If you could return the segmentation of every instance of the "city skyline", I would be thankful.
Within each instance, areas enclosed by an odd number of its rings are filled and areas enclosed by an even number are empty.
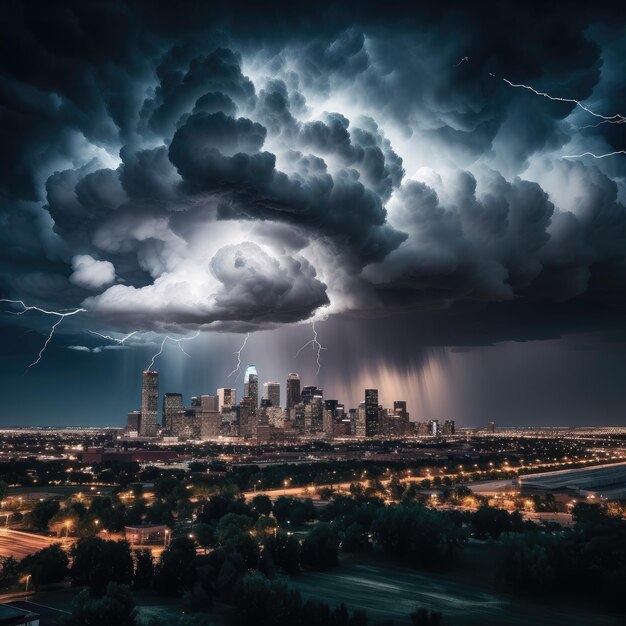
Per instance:
[[[0,117],[6,129],[0,187],[0,394],[5,400],[0,425],[119,423],[128,406],[138,403],[130,372],[158,368],[169,386],[185,394],[242,379],[238,363],[254,363],[273,381],[291,370],[353,405],[363,388],[379,388],[386,404],[401,396],[424,419],[453,414],[460,423],[593,425],[626,423],[622,373],[626,368],[626,189],[624,181],[623,41],[609,4],[544,7],[541,21],[527,8],[513,12],[492,1],[444,12],[430,5],[364,3],[357,15],[340,5],[247,7],[243,12],[199,2],[181,12],[164,3],[147,14],[131,3],[68,3],[64,12],[37,1],[5,10],[4,39],[20,51],[1,67]],[[502,36],[509,31],[526,33],[524,39]]]

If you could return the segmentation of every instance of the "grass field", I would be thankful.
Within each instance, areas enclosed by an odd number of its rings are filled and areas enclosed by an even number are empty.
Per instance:
[[[358,559],[344,559],[340,567],[324,572],[306,573],[290,579],[290,584],[301,592],[303,598],[313,598],[333,605],[344,602],[350,610],[361,609],[366,610],[372,624],[389,618],[396,624],[410,624],[409,615],[417,606],[443,612],[446,626],[590,626],[622,626],[626,623],[623,616],[600,610],[593,606],[560,602],[540,603],[522,601],[494,592],[490,583],[485,581],[484,572],[477,566],[472,577],[469,563],[460,576],[424,573],[367,557]]]

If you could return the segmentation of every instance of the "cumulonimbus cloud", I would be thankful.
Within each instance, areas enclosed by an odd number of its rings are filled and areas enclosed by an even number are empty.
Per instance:
[[[415,309],[433,309],[468,300],[517,302],[582,298],[598,303],[622,301],[626,292],[625,185],[611,163],[564,162],[558,152],[571,141],[582,141],[575,107],[504,88],[490,76],[505,64],[490,51],[508,18],[468,12],[467,20],[482,20],[481,38],[462,28],[459,37],[436,37],[441,31],[456,32],[458,25],[424,11],[420,20],[396,26],[393,43],[367,6],[363,17],[349,24],[332,24],[313,38],[295,33],[267,42],[234,31],[229,37],[209,26],[198,26],[204,37],[189,41],[158,12],[149,19],[125,4],[112,10],[108,24],[141,26],[140,56],[131,37],[119,49],[112,33],[101,42],[101,54],[67,63],[65,75],[46,58],[66,59],[60,41],[42,39],[23,62],[23,75],[5,74],[3,119],[10,129],[5,151],[11,162],[0,240],[7,270],[0,270],[3,290],[16,296],[27,285],[51,284],[38,292],[61,306],[80,303],[105,324],[121,329],[204,328],[250,330],[309,320],[319,311],[375,315]],[[539,86],[556,76],[560,87],[584,99],[597,87],[609,100],[614,86],[599,80],[601,50],[616,43],[591,40],[585,19],[568,33],[568,46],[577,48],[576,58],[558,46],[550,46],[550,67],[539,67],[546,56],[546,34],[522,15],[528,30],[523,42],[512,41],[506,74],[527,71]],[[101,6],[90,12],[71,5],[85,34],[94,31]],[[615,130],[596,129],[594,142],[616,142]],[[91,87],[92,67],[103,68]]]

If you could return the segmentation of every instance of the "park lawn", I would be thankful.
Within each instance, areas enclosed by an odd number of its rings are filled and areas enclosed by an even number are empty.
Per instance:
[[[334,605],[345,603],[349,610],[366,610],[372,624],[385,620],[391,620],[398,625],[410,623],[409,614],[417,607],[443,612],[446,626],[535,626],[624,626],[624,617],[578,601],[574,604],[560,599],[554,602],[529,602],[494,591],[492,576],[482,568],[480,546],[470,548],[470,554],[476,551],[477,567],[471,568],[467,560],[453,574],[424,572],[391,563],[377,555],[342,557],[340,567],[322,572],[306,572],[288,579],[289,584],[300,591],[304,599],[314,599]]]

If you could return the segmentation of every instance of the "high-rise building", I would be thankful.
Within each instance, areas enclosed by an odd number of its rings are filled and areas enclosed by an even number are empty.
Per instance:
[[[301,400],[305,405],[311,402],[315,398],[321,399],[323,402],[323,390],[315,386],[306,386],[302,388],[301,396]]]
[[[259,405],[259,380],[257,371],[255,365],[250,364],[246,370],[244,377],[244,397],[249,397],[255,410]]]
[[[301,401],[301,397],[300,378],[298,373],[289,373],[286,385],[286,407],[288,411]]]
[[[487,432],[491,433],[495,433],[496,432],[496,428],[495,421],[489,421],[487,427]]]
[[[162,417],[162,430],[164,434],[170,435],[174,434],[173,427],[176,416],[176,414],[184,409],[182,393],[165,393],[163,398]]]
[[[239,436],[248,438],[256,436],[256,413],[252,398],[244,397],[239,404]]]
[[[355,426],[354,430],[357,437],[361,438],[365,437],[367,432],[366,425],[366,410],[365,403],[360,403],[358,407],[355,412],[355,418],[354,422]]]
[[[201,399],[201,407],[203,411],[218,411],[218,397],[210,395],[202,395],[200,399]]]
[[[263,399],[270,401],[270,406],[275,407],[280,407],[280,383],[275,381],[272,381],[263,383]]]
[[[379,423],[379,414],[378,393],[378,389],[365,389],[365,408],[366,436],[368,437],[375,436],[380,434]]]
[[[455,421],[453,420],[445,420],[442,429],[442,433],[440,433],[444,436],[448,436],[455,435]]]
[[[232,406],[236,404],[236,389],[232,388],[217,388],[218,405],[218,409],[221,413],[225,409]]]
[[[141,421],[141,411],[133,411],[128,413],[127,418],[127,422],[126,429],[127,433],[133,432],[134,433],[139,433],[140,429]]]
[[[139,435],[146,437],[155,437],[157,434],[158,394],[158,372],[154,371],[143,371],[142,398],[142,404],[141,413],[142,415]]]

